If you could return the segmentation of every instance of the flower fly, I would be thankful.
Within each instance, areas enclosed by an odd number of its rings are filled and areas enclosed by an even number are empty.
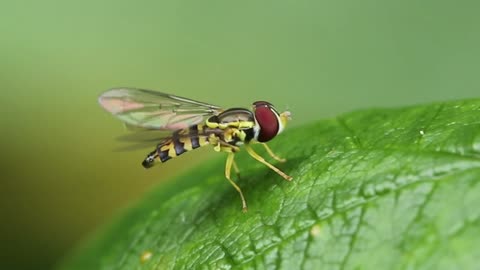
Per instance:
[[[248,154],[274,171],[290,182],[292,178],[268,162],[253,150],[251,143],[261,143],[271,157],[280,162],[285,162],[285,160],[275,155],[266,143],[283,131],[290,117],[290,112],[279,113],[270,102],[262,101],[254,102],[251,110],[243,108],[237,108],[223,109],[217,106],[155,91],[135,88],[113,88],[100,95],[99,102],[102,107],[130,127],[144,131],[157,131],[158,141],[155,150],[149,153],[142,163],[145,168],[150,168],[157,162],[165,162],[184,153],[206,145],[212,145],[215,151],[228,153],[225,170],[225,177],[240,194],[243,212],[247,211],[246,201],[240,188],[231,178],[231,171],[232,167],[238,175],[239,170],[234,160],[234,154],[240,150],[240,146],[244,146]]]

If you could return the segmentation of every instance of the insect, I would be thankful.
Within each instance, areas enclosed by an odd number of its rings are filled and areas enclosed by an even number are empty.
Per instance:
[[[158,161],[163,163],[188,151],[207,145],[212,145],[215,151],[228,153],[225,170],[225,177],[238,192],[241,199],[243,212],[247,212],[247,204],[241,189],[231,178],[231,171],[232,167],[239,176],[239,169],[234,160],[234,154],[240,150],[242,144],[250,156],[267,166],[288,181],[293,179],[268,162],[253,150],[251,144],[260,143],[271,157],[280,162],[286,161],[273,153],[266,143],[283,131],[290,117],[290,112],[278,113],[271,103],[264,101],[257,101],[253,103],[252,110],[241,108],[223,109],[217,106],[151,90],[132,88],[113,88],[100,95],[99,102],[102,107],[125,123],[129,127],[156,134],[158,141],[155,150],[148,154],[141,164],[146,168],[150,168]]]

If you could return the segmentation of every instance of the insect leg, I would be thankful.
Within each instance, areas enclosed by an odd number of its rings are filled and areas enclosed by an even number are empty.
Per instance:
[[[225,174],[225,175],[227,179],[239,193],[241,198],[242,204],[242,210],[243,212],[247,212],[247,205],[242,192],[239,186],[232,180],[230,176],[231,174],[231,168],[234,163],[234,153],[229,151],[226,163]]]
[[[234,170],[237,175],[238,178],[240,178],[240,171],[235,161],[233,161],[233,166]]]
[[[249,144],[245,144],[245,148],[250,155],[258,161],[262,163],[267,166],[274,171],[284,178],[285,180],[290,181],[292,180],[292,177],[287,175],[283,172],[277,168],[266,161],[265,162],[264,158],[259,155],[253,150]]]
[[[273,158],[278,161],[284,163],[282,162],[286,162],[286,159],[278,157],[277,155],[273,153],[273,152],[270,148],[266,143],[262,143],[262,144],[265,148],[268,154]]]

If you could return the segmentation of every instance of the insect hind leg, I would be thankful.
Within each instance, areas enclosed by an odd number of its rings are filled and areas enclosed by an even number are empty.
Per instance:
[[[148,168],[150,168],[154,166],[155,159],[158,158],[158,153],[156,149],[155,151],[153,151],[149,154],[147,156],[142,163],[142,166],[147,169]]]

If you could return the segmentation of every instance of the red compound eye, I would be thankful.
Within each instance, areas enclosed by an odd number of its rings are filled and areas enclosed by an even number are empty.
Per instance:
[[[278,118],[276,112],[270,103],[262,101],[258,101],[253,103],[254,107],[254,111],[255,117],[260,127],[259,134],[257,140],[260,142],[266,142],[270,140],[276,136],[278,132],[279,128]]]

